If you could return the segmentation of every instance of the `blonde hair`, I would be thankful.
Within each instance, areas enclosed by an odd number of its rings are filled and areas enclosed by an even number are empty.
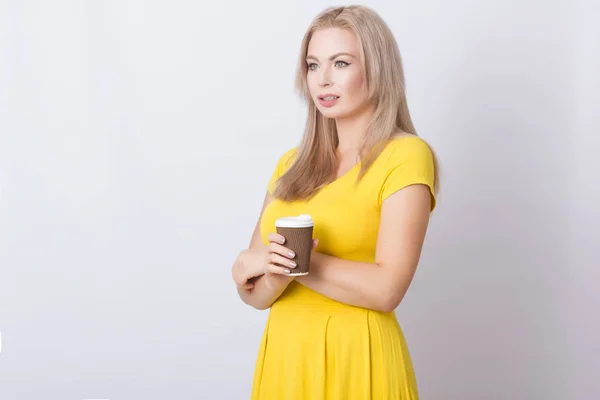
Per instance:
[[[367,129],[361,149],[360,160],[361,166],[358,178],[360,180],[391,138],[406,134],[417,135],[407,105],[403,67],[397,43],[389,27],[375,11],[363,6],[329,7],[317,15],[303,37],[296,78],[296,88],[308,105],[308,113],[303,138],[297,149],[294,161],[287,171],[279,178],[274,196],[287,201],[306,199],[316,194],[320,188],[336,179],[338,165],[336,151],[338,144],[338,139],[335,120],[324,117],[316,107],[310,95],[307,82],[308,67],[306,61],[308,46],[314,32],[320,29],[329,28],[347,29],[353,32],[358,40],[364,65],[366,82],[369,93],[368,101],[376,105],[373,118]],[[437,157],[433,153],[435,173],[434,182],[436,193],[439,186]]]

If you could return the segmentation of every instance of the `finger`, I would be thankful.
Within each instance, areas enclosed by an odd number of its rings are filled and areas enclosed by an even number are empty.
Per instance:
[[[279,234],[275,233],[269,233],[267,237],[268,241],[271,242],[275,242],[280,244],[284,244],[285,242],[285,237]]]
[[[294,268],[297,266],[296,262],[280,255],[275,253],[271,253],[269,258],[271,263],[282,266],[288,268]]]
[[[252,284],[252,283],[247,281],[243,279],[241,280],[236,281],[236,283],[238,286],[245,287],[245,285],[250,284],[248,283]]]
[[[295,257],[295,253],[291,250],[281,245],[274,243],[270,243],[269,246],[269,251],[272,253],[278,254],[285,257],[289,258],[293,258]]]
[[[241,286],[246,282],[246,279],[244,279],[236,274],[234,274],[233,277],[233,279],[236,285]]]
[[[258,277],[264,273],[264,272],[260,271],[262,272],[256,274],[255,276],[251,276],[240,274],[234,274],[233,279],[235,283],[239,286],[243,286],[248,283],[253,284]]]
[[[273,264],[269,263],[267,266],[267,270],[269,273],[283,275],[289,275],[291,272],[291,270],[287,268],[283,267]]]
[[[313,239],[312,247],[312,251],[313,250],[318,246],[319,240],[317,239]]]
[[[253,288],[255,284],[251,283],[248,282],[243,285],[244,289],[248,290]]]

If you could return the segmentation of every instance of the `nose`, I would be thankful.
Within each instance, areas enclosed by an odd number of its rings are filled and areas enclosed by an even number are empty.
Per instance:
[[[320,75],[319,86],[322,87],[326,87],[331,86],[331,80],[330,75],[329,68],[322,68],[322,71]]]

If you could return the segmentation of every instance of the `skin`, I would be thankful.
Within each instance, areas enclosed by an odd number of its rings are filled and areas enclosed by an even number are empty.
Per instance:
[[[241,252],[233,265],[232,272],[240,296],[244,302],[258,309],[268,309],[283,292],[292,279],[325,296],[343,303],[383,312],[391,312],[398,306],[408,289],[418,264],[428,225],[431,201],[429,188],[424,185],[418,184],[409,186],[391,195],[383,202],[374,263],[355,262],[330,256],[314,251],[318,240],[313,243],[313,253],[311,257],[311,273],[305,276],[293,277],[286,276],[286,271],[294,268],[288,263],[291,259],[283,237],[275,233],[268,234],[269,246],[264,246],[260,237],[259,222],[255,226],[249,248]],[[374,105],[368,103],[364,64],[361,57],[359,43],[352,32],[335,28],[316,31],[309,44],[307,62],[308,67],[307,80],[311,96],[317,107],[324,116],[335,119],[339,136],[338,157],[339,161],[338,176],[343,175],[358,163],[359,145],[374,111]],[[319,103],[318,97],[329,93],[340,96],[335,106],[328,108]],[[274,198],[267,192],[258,222],[265,208]]]

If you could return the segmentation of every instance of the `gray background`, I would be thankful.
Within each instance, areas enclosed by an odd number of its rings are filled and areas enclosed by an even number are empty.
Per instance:
[[[267,313],[248,308],[236,296],[229,270],[238,252],[248,244],[272,168],[280,154],[299,141],[304,122],[304,109],[292,88],[301,37],[313,17],[331,2],[313,0],[207,3],[187,1],[0,1],[0,334],[0,399],[243,399],[249,396],[254,362]],[[487,399],[600,399],[598,321],[599,178],[600,38],[598,1],[367,1],[393,28],[405,62],[409,103],[419,133],[438,150],[442,167],[442,193],[431,223],[418,274],[397,313],[411,349],[422,399],[476,400]]]

